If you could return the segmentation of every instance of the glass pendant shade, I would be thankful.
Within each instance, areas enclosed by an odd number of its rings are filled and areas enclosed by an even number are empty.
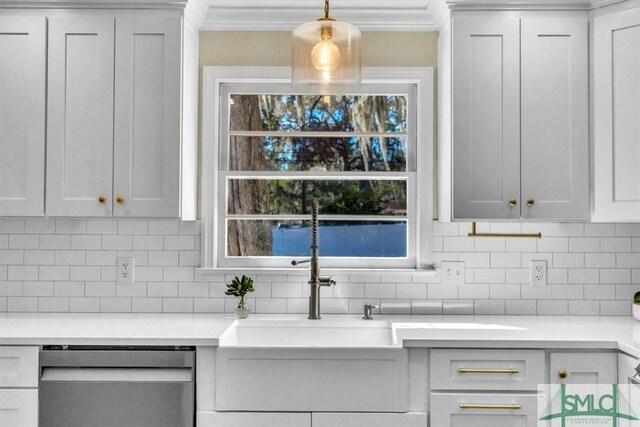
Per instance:
[[[358,28],[348,23],[336,21],[330,18],[325,18],[320,20],[302,24],[294,29],[293,34],[292,80],[294,84],[335,85],[333,84],[360,85],[361,81],[361,33]]]

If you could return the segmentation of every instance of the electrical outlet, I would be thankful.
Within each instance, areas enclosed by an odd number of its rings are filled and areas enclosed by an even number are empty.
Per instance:
[[[464,284],[465,280],[465,262],[460,262],[442,261],[442,284],[451,284],[460,285]]]
[[[533,286],[542,286],[547,285],[547,261],[541,261],[531,260],[530,265],[530,284]]]
[[[118,258],[118,283],[134,283],[134,258]]]

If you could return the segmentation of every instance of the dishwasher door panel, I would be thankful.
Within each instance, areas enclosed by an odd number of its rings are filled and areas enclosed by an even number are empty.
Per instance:
[[[158,427],[162,426],[173,427],[194,426],[194,383],[166,382],[72,382],[42,381],[40,386],[39,426],[44,427],[81,427],[93,426],[98,427]]]

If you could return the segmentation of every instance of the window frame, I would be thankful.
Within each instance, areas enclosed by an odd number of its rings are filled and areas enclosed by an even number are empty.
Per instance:
[[[245,93],[313,93],[316,88],[309,86],[296,86],[291,90],[290,71],[289,67],[204,67],[203,87],[202,144],[202,175],[201,196],[202,218],[202,270],[225,270],[292,271],[301,269],[287,266],[289,257],[225,257],[226,247],[225,213],[219,215],[219,209],[226,209],[226,177],[243,174],[222,169],[226,164],[227,144],[222,143],[228,136],[228,110],[223,108],[226,104],[223,97],[228,96],[229,92],[243,93],[233,89],[237,83],[247,88],[253,86],[257,89]],[[363,73],[363,88],[373,84],[385,89],[381,94],[394,93],[407,96],[408,105],[413,108],[409,110],[407,135],[408,139],[407,171],[398,173],[403,176],[414,175],[413,179],[408,179],[407,246],[407,258],[350,258],[322,257],[323,270],[368,270],[412,271],[432,269],[431,242],[433,187],[433,167],[418,167],[422,165],[433,165],[433,139],[435,123],[433,119],[433,70],[429,68],[364,68]],[[316,176],[322,179],[332,179],[330,172],[323,174],[298,172],[286,176]],[[363,177],[374,173],[351,172],[346,174]],[[355,94],[368,92],[362,89],[346,91]],[[387,177],[393,176],[393,172],[382,172]],[[339,89],[326,94],[340,94]]]

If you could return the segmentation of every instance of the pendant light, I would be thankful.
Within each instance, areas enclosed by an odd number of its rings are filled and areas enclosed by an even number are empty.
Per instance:
[[[359,85],[361,81],[361,33],[358,28],[348,23],[337,21],[329,16],[329,0],[325,0],[325,14],[323,18],[300,25],[293,30],[292,80],[294,84],[310,84],[331,85],[338,84]]]

